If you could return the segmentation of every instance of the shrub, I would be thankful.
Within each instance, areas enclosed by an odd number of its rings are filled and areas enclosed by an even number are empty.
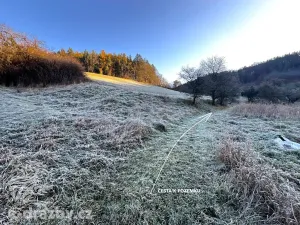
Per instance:
[[[72,58],[60,56],[50,52],[43,48],[42,43],[36,40],[32,40],[24,35],[16,33],[4,26],[0,26],[0,85],[13,86],[33,86],[40,85],[45,86],[51,84],[67,84],[81,82],[87,79],[84,75],[82,66],[79,62]]]
[[[283,91],[283,93],[286,98],[289,104],[290,103],[294,103],[300,100],[300,89],[299,84],[293,84],[295,85],[290,85],[286,86],[286,87]]]
[[[270,102],[276,103],[280,102],[285,101],[285,99],[284,94],[283,94],[281,89],[277,86],[266,84],[258,88],[258,97],[262,99],[266,100]]]
[[[250,102],[254,102],[255,97],[258,95],[258,91],[253,88],[255,87],[251,86],[251,88],[245,90],[240,94],[243,96],[247,97],[249,103]]]

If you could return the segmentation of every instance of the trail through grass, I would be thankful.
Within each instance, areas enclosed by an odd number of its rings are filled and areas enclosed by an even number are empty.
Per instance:
[[[198,126],[184,137],[178,144],[172,153],[158,181],[153,195],[148,194],[163,162],[171,147],[180,135],[194,123],[198,117],[188,118],[167,132],[154,137],[147,144],[145,148],[132,152],[128,157],[128,161],[118,167],[119,172],[114,184],[115,194],[121,198],[116,202],[106,198],[105,202],[109,202],[103,211],[110,215],[109,219],[117,223],[152,224],[253,224],[268,223],[268,219],[256,212],[248,208],[246,214],[241,211],[240,204],[231,191],[235,188],[228,182],[226,170],[216,157],[218,148],[226,136],[232,136],[239,142],[251,141],[254,148],[260,156],[263,164],[267,164],[279,170],[281,175],[293,182],[297,181],[300,175],[296,171],[300,166],[299,158],[296,153],[282,152],[272,140],[279,133],[293,133],[297,135],[298,131],[293,130],[298,126],[292,121],[276,121],[256,118],[252,119],[230,115],[227,110],[215,112],[209,121]],[[163,189],[199,189],[199,193],[158,193]]]
[[[222,195],[219,195],[223,189],[219,174],[220,170],[220,164],[215,157],[215,141],[213,132],[214,128],[214,124],[211,120],[206,123],[201,123],[183,137],[176,146],[165,166],[154,190],[152,195],[150,192],[151,188],[159,170],[167,155],[173,145],[182,134],[186,130],[198,120],[199,116],[192,119],[186,119],[179,125],[174,127],[168,132],[156,136],[143,148],[133,152],[128,157],[128,161],[118,167],[118,176],[115,178],[110,190],[113,193],[103,201],[108,203],[102,211],[106,215],[111,215],[102,222],[115,221],[116,223],[125,224],[200,224],[204,223],[225,224],[226,221],[230,221],[230,217],[234,216],[234,210],[227,206],[223,208]],[[158,193],[163,189],[196,189],[200,191],[196,193]],[[119,196],[119,201],[112,201],[112,197]],[[220,117],[217,113],[214,117]]]
[[[293,120],[247,117],[231,114],[229,110],[218,110],[202,103],[199,108],[190,105],[189,101],[181,95],[173,95],[173,91],[165,90],[163,96],[148,90],[130,89],[112,85],[88,83],[62,87],[55,87],[43,89],[26,89],[19,91],[15,89],[1,88],[0,140],[0,172],[1,176],[0,199],[0,222],[10,224],[159,224],[260,224],[267,218],[255,213],[243,214],[239,209],[240,204],[232,193],[233,187],[228,181],[226,168],[217,158],[219,146],[227,135],[234,137],[234,141],[242,142],[251,141],[254,150],[258,152],[261,162],[268,164],[274,169],[279,171],[283,178],[296,185],[299,179],[300,161],[298,152],[281,151],[273,140],[276,135],[281,134],[295,141],[300,134],[299,124]],[[48,220],[30,221],[24,218],[16,222],[10,221],[9,210],[26,210],[30,208],[44,207],[48,209],[79,210],[92,210],[93,220],[81,220],[77,218],[70,220]],[[150,192],[159,170],[171,148],[181,135],[205,114],[213,110],[213,115],[209,120],[198,125],[185,135],[175,147],[164,168],[152,194]],[[11,188],[36,188],[38,192],[32,192],[21,201],[13,198]],[[168,193],[168,189],[196,189],[197,193]],[[166,128],[159,131],[157,125]]]

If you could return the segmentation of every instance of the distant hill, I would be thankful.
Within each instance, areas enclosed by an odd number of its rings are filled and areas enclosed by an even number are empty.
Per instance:
[[[229,74],[233,74],[238,76],[240,84],[242,90],[246,88],[251,86],[258,87],[266,83],[274,85],[278,85],[282,86],[287,85],[290,83],[300,83],[300,52],[294,52],[294,53],[283,55],[285,56],[278,57],[268,60],[264,62],[256,63],[253,65],[239,69],[240,70],[229,71]],[[188,84],[184,84],[174,89],[183,92],[189,92]],[[210,75],[207,76],[202,79],[207,79]]]
[[[278,57],[247,67],[245,67],[236,71],[238,74],[241,84],[246,84],[259,85],[264,82],[269,82],[273,80],[281,80],[287,83],[290,82],[300,82],[300,52],[294,52],[294,53],[283,55],[285,56]]]

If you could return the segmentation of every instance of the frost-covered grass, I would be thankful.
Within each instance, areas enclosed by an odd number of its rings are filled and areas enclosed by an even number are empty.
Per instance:
[[[279,119],[283,118],[284,119],[289,119],[287,118],[296,119],[300,119],[300,106],[298,105],[292,105],[274,104],[252,103],[253,104],[247,103],[243,103],[245,104],[240,104],[236,106],[232,109],[232,113],[238,115],[257,117],[265,117]]]
[[[220,161],[224,163],[223,173],[222,177],[226,186],[225,191],[228,197],[228,202],[234,203],[238,209],[239,213],[239,217],[238,221],[243,221],[248,224],[299,224],[300,218],[300,210],[299,206],[300,198],[300,155],[299,151],[289,151],[281,149],[274,141],[277,135],[285,135],[294,141],[299,142],[300,132],[300,125],[296,122],[300,119],[293,112],[299,110],[297,106],[272,105],[268,106],[262,105],[241,105],[229,110],[229,113],[224,115],[221,120],[216,123],[220,127],[226,127],[225,132],[218,138],[220,143],[218,148],[217,155]],[[242,110],[247,109],[246,114],[236,110],[239,106]],[[273,112],[263,112],[268,107]],[[257,112],[252,109],[262,110]],[[291,109],[291,113],[285,110]]]
[[[284,180],[279,170],[276,170],[267,163],[252,149],[251,144],[245,142],[243,143],[226,138],[220,147],[219,158],[225,165],[227,170],[230,170],[227,178],[232,186],[230,187],[232,194],[231,198],[236,199],[240,202],[238,204],[241,208],[241,215],[256,215],[265,218],[265,223],[274,224],[299,224],[300,220],[300,193],[296,183],[291,183]]]
[[[94,210],[105,206],[104,198],[114,202],[119,198],[110,187],[118,173],[117,169],[127,158],[129,153],[142,146],[146,140],[159,133],[158,127],[168,130],[184,118],[189,117],[199,112],[195,107],[191,106],[187,100],[165,96],[160,96],[130,91],[125,88],[93,83],[88,83],[62,87],[51,87],[44,89],[16,89],[0,88],[0,174],[1,178],[0,195],[0,221],[12,223],[8,215],[8,210],[14,210],[20,212],[30,209],[43,208],[52,209],[56,208],[78,211],[92,208],[95,215],[95,221],[102,221],[100,213]],[[44,224],[55,224],[59,221],[47,221],[31,221],[31,223]],[[76,218],[72,221],[61,221],[67,224],[76,222]],[[21,217],[19,223],[28,221]],[[110,216],[108,212],[105,217]]]
[[[52,87],[44,89],[0,89],[0,176],[1,181],[0,194],[0,214],[1,222],[9,222],[8,210],[23,211],[30,208],[39,208],[69,210],[76,212],[82,210],[92,210],[93,220],[66,219],[30,221],[23,218],[19,224],[185,224],[280,224],[277,216],[267,213],[260,195],[254,201],[249,193],[253,190],[260,194],[265,193],[263,180],[249,179],[245,180],[240,171],[242,162],[246,159],[248,172],[252,171],[251,162],[255,163],[256,175],[267,175],[266,180],[272,185],[277,182],[290,188],[294,192],[286,192],[279,202],[272,196],[277,212],[286,210],[290,216],[291,208],[283,207],[291,193],[296,197],[291,203],[298,199],[300,179],[300,152],[282,151],[273,141],[276,135],[282,134],[295,142],[300,135],[300,126],[295,118],[284,118],[276,119],[252,115],[248,117],[238,114],[232,114],[230,109],[217,110],[201,102],[198,109],[191,105],[184,95],[165,90],[160,94],[152,89],[116,84],[94,83],[87,83],[68,86]],[[185,131],[198,121],[200,115],[213,111],[212,117],[206,123],[201,123],[185,135],[175,147],[164,168],[152,194],[150,192],[160,168],[172,146]],[[239,156],[220,161],[220,146],[225,146],[228,135],[234,145],[243,146],[249,144]],[[199,189],[198,193],[159,193],[159,189]],[[247,188],[253,183],[255,188],[243,189],[246,181]],[[248,190],[247,195],[241,195],[241,190]],[[232,170],[237,171],[233,177]],[[262,206],[261,214],[258,206]],[[274,174],[279,176],[273,179]]]

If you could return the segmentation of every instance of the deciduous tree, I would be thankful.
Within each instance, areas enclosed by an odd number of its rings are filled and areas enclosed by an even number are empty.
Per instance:
[[[208,75],[206,81],[206,89],[207,93],[211,96],[212,100],[212,104],[215,105],[217,96],[217,91],[220,86],[219,77],[219,73],[224,71],[226,70],[225,59],[224,57],[213,56],[206,59],[207,60],[202,60],[200,64],[200,71],[204,74]]]
[[[203,73],[201,73],[201,70],[194,67],[193,67],[185,66],[187,67],[182,67],[180,74],[179,72],[179,77],[184,80],[186,81],[192,96],[193,100],[193,104],[195,104],[197,98],[202,94],[201,91],[202,91],[201,87],[202,79],[200,79],[203,75]]]
[[[181,85],[181,82],[179,80],[175,80],[173,83],[173,88],[176,88]]]

